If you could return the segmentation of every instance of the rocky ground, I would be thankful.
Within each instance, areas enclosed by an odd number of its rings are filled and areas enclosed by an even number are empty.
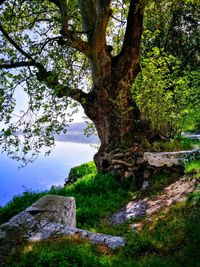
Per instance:
[[[158,195],[143,198],[131,201],[124,207],[118,212],[114,214],[110,220],[111,224],[115,225],[124,223],[128,221],[132,222],[131,221],[142,218],[150,218],[152,215],[157,213],[162,210],[163,211],[167,210],[171,205],[176,203],[181,202],[186,200],[188,194],[198,189],[198,179],[191,178],[191,177],[186,175],[166,187],[165,187],[163,191]],[[134,223],[130,225],[134,229],[140,230],[142,227],[142,223]]]

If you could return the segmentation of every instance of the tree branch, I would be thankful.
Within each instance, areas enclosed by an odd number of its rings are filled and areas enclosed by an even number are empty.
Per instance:
[[[4,29],[0,23],[0,30],[7,40],[8,40],[10,44],[14,46],[17,51],[18,51],[25,57],[29,60],[30,60],[29,63],[27,63],[25,64],[30,64],[25,66],[33,66],[37,67],[37,68],[39,71],[39,73],[43,73],[47,72],[43,65],[35,60],[32,56],[23,50],[9,35]],[[7,66],[7,70],[9,67],[8,65],[10,65],[10,68],[11,68],[14,63],[12,63],[8,64]],[[17,62],[14,64],[20,64],[19,62],[17,63]],[[25,63],[26,62],[27,61],[21,61]],[[17,67],[21,67],[23,66],[19,66]]]
[[[64,86],[62,86],[62,87],[57,95],[57,97],[65,97],[63,96],[69,97],[76,101],[80,103],[83,107],[87,105],[88,95],[88,94],[78,89],[72,89],[68,87]]]
[[[69,19],[67,11],[68,7],[67,2],[66,0],[50,0],[50,2],[54,3],[59,9],[60,11],[62,23],[62,27],[60,32],[63,38],[62,42],[59,43],[62,45],[66,45],[71,47],[83,53],[87,56],[89,55],[90,49],[89,45],[87,42],[83,41],[81,37],[80,37],[75,33],[74,32],[69,30],[69,25],[68,23]]]
[[[128,14],[126,29],[125,33],[124,40],[122,48],[122,51],[131,50],[134,48],[139,49],[140,47],[141,38],[142,34],[143,26],[143,20],[144,4],[144,0],[131,0],[131,1]]]
[[[47,71],[43,65],[35,60],[16,43],[8,34],[0,24],[0,30],[5,37],[9,42],[10,44],[14,46],[16,50],[20,52],[23,56],[30,60],[28,61],[23,61],[0,64],[0,69],[4,68],[7,69],[15,68],[20,67],[33,66],[37,67],[38,71],[37,76],[38,81],[43,82],[50,88],[53,89],[57,97],[61,97],[60,98],[65,96],[70,97],[76,101],[77,101],[82,104],[86,103],[87,94],[82,91],[77,89],[77,90],[73,89],[73,90],[68,87],[61,85],[58,80],[58,76],[53,73],[54,72],[48,71]]]
[[[9,42],[12,46],[14,46],[16,50],[17,50],[25,57],[33,62],[37,65],[37,62],[26,52],[14,41],[4,29],[2,25],[0,23],[0,30],[4,36]]]
[[[53,3],[59,8],[61,15],[62,23],[62,27],[61,31],[64,35],[68,30],[68,23],[69,19],[68,14],[68,5],[66,0],[51,0],[49,1]]]
[[[90,43],[93,35],[94,29],[98,14],[97,13],[97,5],[96,1],[98,0],[79,0],[79,6],[82,19],[82,24],[84,32],[85,31],[87,31],[87,38],[89,43]]]
[[[76,101],[77,101],[83,106],[87,104],[88,94],[87,94],[82,91],[78,89],[72,89],[68,86],[63,86],[65,85],[60,84],[59,79],[57,74],[52,71],[47,71],[44,67],[37,73],[37,77],[38,81],[42,82],[49,88],[53,89],[53,90],[55,94],[58,98],[67,97],[69,97]]]
[[[9,69],[21,67],[31,66],[35,66],[35,64],[33,62],[29,61],[19,61],[21,62],[16,62],[8,63],[0,64],[0,69]]]
[[[136,77],[139,71],[140,47],[143,28],[143,15],[146,1],[142,0],[131,0],[131,3],[130,3],[128,15],[126,29],[122,48],[120,54],[113,59],[114,64],[118,65],[117,71],[117,75],[119,79],[125,77],[128,72],[130,72],[132,78]]]
[[[107,0],[103,2],[103,5],[101,2],[101,6],[99,3],[99,12],[97,20],[95,26],[93,34],[92,43],[91,41],[92,48],[99,50],[101,50],[103,46],[105,49],[106,43],[106,30],[108,23],[110,16],[111,18],[112,12],[110,6],[111,1],[109,0]]]
[[[109,19],[112,14],[110,7],[111,0],[79,0],[79,5],[81,13],[83,25],[83,30],[87,32],[87,35],[88,41],[91,46],[92,52],[97,52],[102,50],[102,48],[105,48],[106,44],[106,30],[108,23]]]
[[[80,52],[81,52],[87,56],[89,56],[91,50],[89,45],[88,42],[83,41],[78,35],[73,32],[68,30],[64,35],[63,33],[63,39],[61,36],[60,40],[62,40],[61,44],[64,45],[66,45],[79,51]]]

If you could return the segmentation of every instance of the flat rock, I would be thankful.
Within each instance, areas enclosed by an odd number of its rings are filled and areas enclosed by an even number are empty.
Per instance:
[[[74,237],[72,236],[77,236],[82,239],[86,239],[90,241],[91,243],[96,244],[102,244],[112,249],[123,246],[125,245],[125,241],[124,238],[117,236],[106,235],[104,234],[92,232],[86,230],[70,227],[67,226],[59,223],[49,223],[45,225],[42,228],[35,232],[29,237],[28,241],[34,242],[39,241],[45,240],[50,238],[54,238],[68,236]]]
[[[197,139],[198,140],[199,139],[200,141],[200,134],[198,134],[200,133],[196,134],[182,133],[182,136],[186,138],[193,139]]]
[[[149,165],[157,167],[168,166],[166,167],[171,167],[174,165],[180,165],[182,162],[190,160],[194,160],[199,154],[200,156],[200,149],[195,149],[187,151],[169,152],[145,152],[144,155],[144,161],[147,161]]]
[[[75,198],[71,197],[65,197],[53,195],[46,195],[40,199],[31,206],[24,211],[11,218],[8,222],[5,223],[0,226],[0,266],[3,266],[5,257],[10,254],[13,249],[20,244],[22,244],[31,238],[37,232],[43,232],[42,228],[50,223],[62,223],[69,227],[76,227],[76,209]]]
[[[66,197],[54,195],[49,194],[41,198],[30,207],[25,210],[27,212],[33,215],[36,220],[39,221],[44,220],[48,222],[55,222],[65,224],[72,227],[76,227],[76,209],[75,198],[73,197]]]
[[[148,206],[147,202],[142,200],[138,200],[140,201],[133,201],[128,203],[124,209],[112,215],[111,223],[116,224],[121,224],[131,219],[139,218],[143,217],[147,214],[147,210]]]

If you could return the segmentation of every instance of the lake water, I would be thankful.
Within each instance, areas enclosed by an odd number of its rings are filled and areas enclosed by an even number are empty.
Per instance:
[[[18,169],[20,163],[10,159],[5,155],[0,154],[0,205],[2,206],[12,199],[13,196],[20,194],[27,190],[38,191],[49,189],[53,185],[59,186],[64,184],[64,181],[68,174],[71,168],[73,167],[92,160],[94,155],[97,150],[93,147],[88,144],[75,143],[67,142],[56,142],[56,146],[53,151],[50,155],[46,157],[41,155],[34,163],[27,166],[21,169]]]

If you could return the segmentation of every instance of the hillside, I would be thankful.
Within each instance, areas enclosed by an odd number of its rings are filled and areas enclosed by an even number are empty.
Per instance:
[[[95,135],[87,136],[84,134],[84,130],[87,126],[87,124],[83,122],[79,122],[81,123],[70,123],[68,128],[67,126],[67,132],[68,133],[64,134],[55,135],[55,140],[58,141],[67,142],[82,143],[91,144],[95,144],[99,143],[99,140],[97,136]]]
[[[0,208],[0,219],[1,223],[7,220],[15,214],[29,206],[43,195],[48,193],[66,196],[74,196],[77,204],[77,223],[79,228],[86,229],[90,231],[104,233],[113,235],[124,236],[126,240],[126,246],[113,251],[102,245],[94,245],[85,240],[81,240],[78,236],[71,238],[64,237],[38,243],[34,243],[19,247],[17,251],[11,254],[7,266],[11,267],[34,266],[40,267],[45,266],[66,267],[70,266],[75,267],[83,266],[126,267],[160,267],[164,266],[169,267],[198,267],[200,260],[199,248],[200,246],[200,193],[199,188],[200,164],[198,160],[187,165],[185,171],[187,174],[181,177],[165,172],[155,175],[151,182],[150,187],[147,191],[138,190],[137,185],[134,185],[133,181],[117,181],[112,175],[103,175],[97,174],[93,163],[83,165],[75,168],[74,175],[78,174],[78,180],[74,183],[65,187],[53,187],[50,191],[37,194],[31,192],[27,192],[21,197],[17,197],[5,207]],[[129,202],[146,200],[153,204],[151,208],[160,200],[161,204],[167,203],[164,210],[163,207],[150,215],[128,220],[121,224],[112,224],[113,215],[122,210],[126,207]]]

